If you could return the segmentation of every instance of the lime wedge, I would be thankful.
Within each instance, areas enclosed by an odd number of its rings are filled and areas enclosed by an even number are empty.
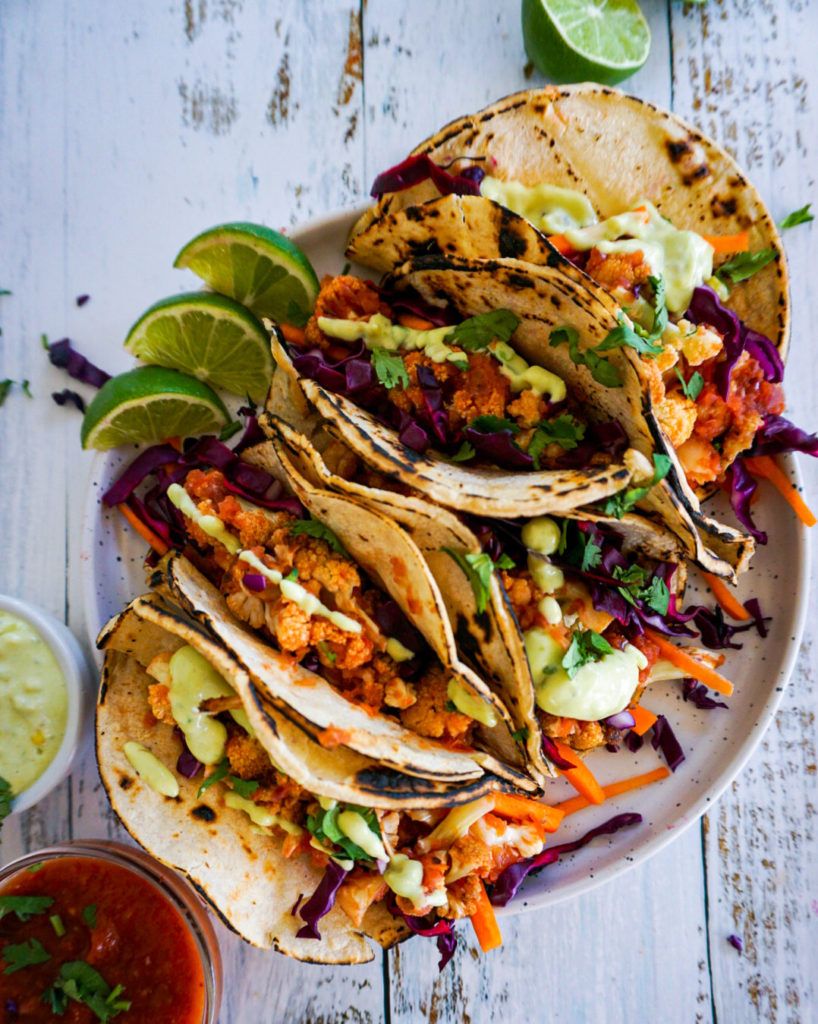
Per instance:
[[[111,378],[103,385],[86,410],[81,429],[82,448],[105,450],[127,443],[155,442],[171,437],[185,437],[220,431],[230,418],[218,396],[207,384],[174,370],[156,366],[149,366],[132,370]]]
[[[212,385],[259,402],[265,399],[271,381],[273,366],[269,337],[263,325],[243,306],[224,296],[207,293],[188,293],[162,300],[148,309],[129,331],[124,348],[145,362],[178,369]]]
[[[258,316],[303,326],[309,318],[319,290],[319,282],[312,265],[300,249],[281,233],[259,225],[240,222],[217,226],[197,236],[182,249],[176,258],[173,266],[191,269],[217,292],[241,302]]]
[[[541,72],[560,83],[577,82],[589,80],[611,85],[621,81],[640,69],[648,57],[651,40],[650,29],[636,0],[522,0],[522,24],[525,47],[528,57]]]

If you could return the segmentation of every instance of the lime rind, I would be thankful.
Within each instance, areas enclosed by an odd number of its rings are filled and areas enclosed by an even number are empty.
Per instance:
[[[200,380],[257,402],[263,401],[269,388],[273,366],[268,334],[259,320],[242,305],[225,296],[205,293],[187,293],[162,300],[149,308],[130,329],[124,347],[135,356],[149,363],[180,370]]]
[[[217,292],[240,302],[259,316],[267,316],[275,320],[304,324],[308,318],[319,290],[318,278],[310,262],[301,250],[287,237],[266,227],[243,222],[237,222],[218,226],[202,233],[185,245],[174,261],[174,266],[191,269]]]

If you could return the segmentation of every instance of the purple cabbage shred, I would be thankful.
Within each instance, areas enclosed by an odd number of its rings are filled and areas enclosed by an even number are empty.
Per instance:
[[[633,715],[629,710],[624,710],[603,720],[605,725],[618,730],[631,729],[635,724],[635,720]]]
[[[727,941],[740,953],[744,952],[743,951],[743,944],[741,938],[734,934],[732,934],[727,937]]]
[[[53,392],[51,396],[55,403],[60,406],[64,406],[70,402],[83,414],[86,408],[85,402],[82,396],[75,391],[66,388],[59,392]]]
[[[176,767],[177,772],[184,777],[190,779],[194,778],[203,767],[203,764],[192,754],[187,745],[185,735],[178,726],[174,726],[173,733],[180,741],[182,745],[182,749],[178,757]]]
[[[100,388],[106,381],[110,379],[110,375],[101,370],[74,349],[70,340],[65,338],[50,345],[48,349],[49,360],[53,365],[66,370],[70,376],[94,387]]]
[[[373,183],[370,196],[378,198],[385,193],[402,191],[430,178],[441,195],[458,194],[479,195],[481,182],[486,172],[477,163],[466,167],[458,174],[450,174],[445,168],[434,163],[428,155],[420,154],[409,157],[378,175]]]
[[[685,759],[684,753],[666,717],[660,714],[652,727],[651,743],[654,749],[660,749],[670,769],[673,773]]]
[[[298,915],[306,923],[297,933],[298,938],[321,939],[317,926],[318,921],[328,913],[334,905],[338,890],[349,872],[334,860],[330,859],[327,865],[323,876],[312,896],[299,908]]]
[[[757,481],[749,472],[739,457],[732,464],[726,471],[726,480],[728,485],[730,503],[740,523],[748,530],[758,543],[763,545],[767,543],[767,534],[756,527],[750,512],[752,498],[757,488]]]
[[[401,917],[411,931],[415,934],[427,937],[435,937],[438,951],[441,955],[437,968],[442,971],[451,959],[455,951],[457,943],[457,938],[450,921],[442,918],[435,921],[433,925],[428,925],[423,918],[409,915],[402,911],[395,900],[394,895],[390,892],[387,898],[387,905],[392,915]]]
[[[83,307],[90,299],[90,295],[86,294],[83,294],[76,297],[76,305],[79,307]]]
[[[558,769],[565,770],[572,769],[574,765],[561,756],[553,739],[543,734],[542,739],[542,747],[543,753]]]
[[[682,686],[683,699],[687,702],[692,702],[699,710],[711,710],[719,708],[728,708],[728,704],[716,700],[710,696],[707,689],[702,683],[691,678],[681,680]]]
[[[257,573],[245,573],[242,578],[242,583],[245,588],[254,592],[262,592],[266,589],[267,581],[264,575]]]

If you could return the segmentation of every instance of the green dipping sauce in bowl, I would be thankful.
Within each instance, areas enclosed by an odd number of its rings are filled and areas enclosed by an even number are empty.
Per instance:
[[[68,696],[64,677],[56,658],[44,639],[30,623],[8,611],[0,609],[0,728],[3,738],[0,748],[0,776],[8,781],[14,794],[20,794],[40,777],[55,757],[65,733],[68,713]]]

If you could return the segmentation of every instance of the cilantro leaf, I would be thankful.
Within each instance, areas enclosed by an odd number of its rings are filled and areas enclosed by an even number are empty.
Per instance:
[[[234,791],[240,796],[245,799],[250,799],[254,793],[258,790],[260,783],[255,780],[246,780],[231,774],[229,780]]]
[[[97,970],[84,961],[71,961],[63,964],[57,977],[50,988],[45,990],[40,998],[57,1013],[62,1015],[67,1008],[69,999],[84,1004],[90,1008],[100,1022],[106,1022],[131,1008],[130,1001],[119,998],[124,989],[122,985],[111,987]]]
[[[287,575],[283,577],[283,580],[289,581],[293,581],[297,580],[298,574],[298,570],[294,567]]]
[[[514,568],[514,561],[506,554],[501,554],[495,563],[486,552],[462,554],[447,547],[440,549],[445,551],[456,563],[468,578],[476,600],[478,612],[482,614],[485,610],[487,605],[490,591],[490,585],[493,574],[496,569],[509,569]]]
[[[337,823],[338,815],[345,810],[355,811],[363,817],[369,829],[380,839],[381,835],[378,820],[374,810],[350,804],[336,804],[327,810],[321,809],[317,815],[307,815],[307,830],[321,843],[339,847],[349,859],[372,861],[371,857],[341,831]]]
[[[564,451],[575,449],[585,435],[585,425],[578,422],[571,414],[565,413],[549,421],[542,421],[537,427],[529,443],[528,452],[533,461],[535,469],[540,470],[539,458],[546,446],[553,443],[559,444]]]
[[[583,665],[601,660],[604,656],[613,652],[611,645],[599,634],[591,630],[582,630],[573,634],[570,646],[563,657],[561,664],[570,678],[574,678]]]
[[[659,576],[654,576],[649,586],[641,590],[639,594],[640,599],[649,607],[662,616],[666,615],[668,611],[670,598],[669,590],[665,582]]]
[[[779,227],[782,229],[788,229],[814,220],[814,216],[810,211],[811,203],[807,203],[804,207],[790,213],[780,222]]]
[[[33,398],[30,386],[30,382],[28,379],[24,379],[21,384],[22,389],[25,395],[29,398]]]
[[[0,382],[0,407],[3,404],[12,386],[15,382],[11,379],[5,379]]]
[[[653,455],[654,469],[653,477],[646,485],[621,491],[608,498],[602,505],[602,510],[604,514],[620,519],[648,494],[652,488],[668,474],[672,464],[670,458],[666,455],[656,453]]]
[[[197,792],[197,798],[200,798],[203,794],[211,785],[224,779],[228,772],[229,768],[228,758],[224,758],[217,766],[211,775],[204,779]]]
[[[569,344],[569,357],[577,365],[586,365],[595,380],[607,387],[622,387],[622,379],[616,367],[607,360],[599,356],[593,348],[587,350],[583,353],[579,348],[579,339],[576,330],[570,327],[562,327],[552,331],[550,335],[550,347],[557,347],[562,344]]]
[[[399,385],[405,388],[409,386],[409,378],[402,356],[390,352],[386,349],[381,347],[374,347],[371,351],[372,364],[379,382],[387,389],[391,389]]]
[[[689,380],[685,381],[683,376],[678,367],[675,367],[675,372],[681,384],[684,395],[691,400],[695,402],[701,392],[704,385],[704,379],[701,373],[697,371],[693,373]]]
[[[2,822],[11,812],[13,797],[10,784],[6,779],[0,776],[0,831],[2,828]]]
[[[601,564],[601,547],[595,544],[591,535],[582,535],[585,544],[582,556],[580,567],[582,571],[587,572]]]
[[[522,727],[514,732],[512,735],[513,740],[518,743],[525,743],[529,739],[530,733],[528,727]]]
[[[451,712],[456,712],[457,708],[454,702],[450,699],[445,702],[444,707],[446,711]]]
[[[337,654],[329,648],[325,641],[319,640],[318,645],[321,651],[333,666],[337,659]]]
[[[776,255],[776,250],[769,248],[753,253],[740,253],[724,263],[715,271],[715,276],[726,283],[728,278],[734,283],[740,282],[755,274],[774,259]]]
[[[613,329],[601,343],[594,348],[596,352],[611,350],[623,346],[629,346],[644,355],[655,357],[663,352],[663,346],[660,342],[668,321],[668,313],[666,305],[664,277],[649,276],[648,281],[653,293],[652,310],[653,314],[652,325],[649,331],[636,322],[631,326],[621,321],[619,326]]]
[[[52,959],[37,939],[33,938],[19,944],[10,944],[2,947],[2,958],[7,965],[3,973],[9,975],[23,968],[46,962]]]
[[[500,309],[474,316],[453,327],[444,340],[450,344],[456,344],[469,352],[487,348],[492,341],[496,339],[502,342],[508,342],[519,323],[518,317],[508,309]]]
[[[468,461],[476,455],[476,451],[473,445],[469,441],[464,441],[453,455],[449,457],[449,461],[454,462],[461,462]]]
[[[14,913],[21,922],[27,922],[31,916],[43,913],[53,905],[53,898],[46,896],[21,896],[9,895],[0,897],[0,920],[8,913]]]
[[[496,433],[507,430],[514,434],[519,433],[519,428],[513,420],[492,415],[482,415],[477,417],[468,424],[468,429],[473,429],[480,433]]]
[[[289,528],[291,535],[305,535],[325,541],[332,549],[345,557],[349,557],[346,551],[337,537],[329,527],[314,519],[296,521]]]
[[[83,907],[82,914],[83,919],[89,928],[93,929],[96,927],[97,915],[96,905],[90,904]]]

